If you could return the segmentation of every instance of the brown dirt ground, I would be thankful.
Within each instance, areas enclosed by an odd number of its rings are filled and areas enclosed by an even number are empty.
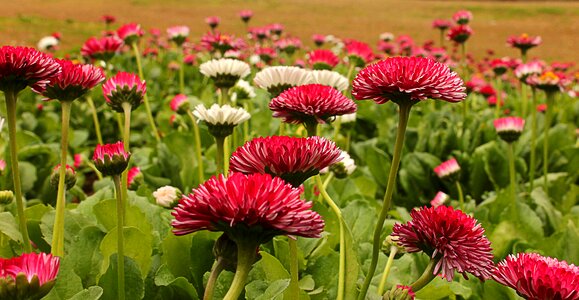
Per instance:
[[[199,36],[208,29],[204,22],[205,16],[216,15],[221,17],[222,23],[219,29],[225,32],[241,35],[245,30],[236,13],[242,9],[252,9],[255,14],[251,24],[256,26],[276,22],[284,24],[287,31],[303,39],[309,44],[312,33],[330,34],[367,41],[374,45],[380,32],[388,31],[397,34],[409,34],[419,41],[429,39],[438,40],[438,32],[430,28],[431,21],[436,18],[449,18],[458,9],[470,9],[474,14],[473,27],[476,33],[469,42],[469,50],[479,57],[489,48],[495,49],[498,55],[518,55],[518,51],[505,47],[505,40],[509,35],[524,33],[543,36],[544,44],[530,51],[530,56],[538,56],[548,60],[579,62],[579,33],[579,2],[571,1],[513,2],[473,1],[317,0],[293,0],[289,1],[275,0],[213,0],[209,1],[189,0],[129,0],[95,0],[91,1],[69,0],[0,0],[2,7],[0,11],[0,44],[23,44],[34,45],[39,38],[54,31],[63,32],[63,49],[78,48],[89,36],[98,34],[104,27],[98,20],[104,14],[116,15],[119,24],[126,22],[140,22],[145,28],[156,27],[163,28],[173,25],[189,25],[193,36]]]

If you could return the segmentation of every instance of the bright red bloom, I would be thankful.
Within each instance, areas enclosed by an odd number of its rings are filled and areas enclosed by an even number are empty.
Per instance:
[[[465,43],[474,32],[468,25],[460,25],[452,27],[451,27],[447,35],[447,39],[459,44]]]
[[[392,236],[396,238],[397,243],[405,247],[407,252],[416,252],[423,251],[433,259],[438,260],[434,269],[433,274],[439,273],[449,281],[453,279],[455,270],[462,274],[467,280],[466,273],[470,273],[483,280],[490,277],[494,268],[491,251],[490,242],[484,235],[484,230],[477,220],[459,210],[446,206],[424,207],[418,210],[414,208],[411,213],[412,220],[405,224],[394,224]]]
[[[511,47],[520,49],[521,51],[525,52],[531,48],[535,47],[541,44],[542,40],[540,36],[530,36],[526,34],[523,34],[519,36],[510,36],[507,40],[507,45]]]
[[[452,25],[451,21],[444,19],[437,19],[433,21],[432,26],[433,28],[441,30],[445,30],[451,27]]]
[[[213,29],[217,27],[218,26],[220,22],[220,18],[217,16],[211,16],[206,18],[205,17],[205,22]]]
[[[579,267],[564,261],[559,261],[555,258],[545,257],[535,253],[517,253],[519,254],[509,256],[498,264],[492,276],[494,280],[504,285],[515,289],[519,295],[526,299],[533,300],[575,300],[579,299]]]
[[[115,54],[119,52],[123,44],[123,40],[115,36],[107,36],[99,39],[92,37],[84,43],[81,49],[81,55],[90,59],[107,61],[111,59]]]
[[[524,128],[525,120],[519,117],[503,117],[505,118],[494,119],[493,123],[497,133],[502,139],[510,143],[517,140],[521,134]]]
[[[428,58],[416,57],[393,57],[375,63],[361,70],[354,80],[352,93],[357,100],[371,99],[380,105],[390,100],[397,103],[401,101],[418,101],[428,99],[438,99],[450,102],[460,102],[466,98],[465,88],[462,79],[445,65]]]
[[[479,88],[478,92],[486,98],[488,98],[492,96],[496,96],[496,91],[493,87],[492,85],[488,84],[485,83],[485,85]]]
[[[111,15],[103,15],[101,18],[101,20],[107,24],[111,24],[115,22],[116,21],[116,17],[115,17]]]
[[[239,12],[239,16],[244,23],[248,23],[253,16],[253,12],[250,10],[243,10]]]
[[[190,31],[189,27],[185,26],[175,26],[167,28],[168,39],[174,42],[179,46],[181,46],[185,41]]]
[[[271,64],[272,60],[277,57],[277,53],[276,50],[270,47],[263,47],[259,46],[254,49],[254,53],[259,56],[261,60],[265,62],[267,64]]]
[[[106,176],[111,175],[119,175],[127,168],[129,159],[131,155],[130,153],[125,151],[123,142],[120,141],[114,144],[106,144],[102,145],[98,144],[95,149],[93,156],[93,161],[96,167],[102,174]]]
[[[358,41],[354,40],[350,40],[345,42],[345,49],[349,59],[353,60],[353,63],[361,67],[370,62],[375,58],[373,51],[369,45],[363,42]]]
[[[83,163],[83,158],[81,154],[74,154],[73,159],[74,157],[74,165],[73,163],[74,168],[79,168]]]
[[[171,110],[173,110],[175,112],[179,112],[180,110],[184,110],[188,108],[188,103],[187,96],[183,94],[179,94],[175,96],[174,96],[170,103]]]
[[[302,47],[302,43],[300,39],[299,38],[291,37],[286,37],[288,38],[283,38],[276,41],[275,43],[275,47],[281,51],[287,53],[288,55],[292,55],[294,54],[296,50],[300,49]]]
[[[52,57],[33,48],[23,47],[2,46],[0,49],[0,90],[5,92],[10,91],[17,93],[22,90],[27,86],[42,87],[48,83],[52,78],[58,76],[61,71],[61,67]]]
[[[330,70],[334,68],[339,62],[339,58],[332,51],[324,49],[319,49],[310,52],[307,54],[308,64],[314,69],[318,70],[322,69],[326,69]]]
[[[40,253],[26,253],[20,256],[8,259],[0,258],[0,284],[3,288],[0,291],[0,298],[5,299],[40,299],[50,291],[55,282],[56,277],[58,273],[60,264],[59,257],[54,257],[50,254]]]
[[[285,91],[275,98],[271,100],[269,107],[273,112],[273,117],[282,118],[284,122],[297,124],[302,123],[310,124],[317,123],[328,123],[331,117],[352,113],[356,112],[357,108],[355,103],[333,87],[317,84],[308,84],[291,88]]]
[[[174,235],[183,235],[202,230],[223,231],[231,236],[249,236],[262,243],[266,242],[277,235],[294,235],[306,237],[320,237],[325,224],[319,214],[311,210],[312,203],[303,201],[300,197],[302,190],[298,188],[294,188],[280,179],[267,174],[256,174],[246,175],[239,173],[232,173],[227,178],[222,175],[218,177],[213,177],[195,189],[188,195],[184,195],[172,213],[175,218],[172,222]]]
[[[237,49],[238,44],[237,44],[234,36],[226,34],[222,34],[216,31],[217,32],[209,32],[203,36],[201,40],[201,44],[209,51],[213,52],[214,51],[218,51],[222,53],[222,54],[229,50],[233,50]]]
[[[430,205],[433,207],[437,207],[442,205],[449,200],[449,195],[441,191],[438,191],[434,198],[430,201]]]
[[[136,74],[124,72],[120,72],[108,79],[102,86],[104,98],[109,106],[118,112],[124,112],[122,105],[124,103],[130,103],[133,110],[137,108],[141,103],[146,92],[146,85],[145,80],[141,80]]]
[[[122,26],[117,30],[117,34],[119,38],[123,40],[126,44],[130,45],[134,42],[138,40],[142,35],[143,37],[144,32],[139,24],[134,23],[130,23]]]
[[[434,171],[439,178],[443,179],[451,177],[455,175],[460,172],[461,169],[459,164],[458,163],[455,158],[453,158],[441,163],[441,164],[434,168]]]
[[[315,45],[319,47],[323,45],[325,42],[326,37],[325,35],[317,34],[313,34],[312,37],[313,42],[314,40]]]
[[[380,40],[377,46],[378,50],[384,53],[389,55],[393,55],[394,54],[396,50],[396,46],[394,44]]]
[[[274,23],[267,26],[269,28],[270,32],[276,35],[281,35],[284,29],[284,27],[282,24],[276,23]]]
[[[143,176],[140,168],[138,167],[131,167],[127,173],[127,186],[130,188],[134,188],[134,187],[136,183],[136,179]]]
[[[299,186],[310,177],[316,175],[321,170],[339,161],[340,161],[341,150],[331,141],[317,136],[305,138],[299,138],[284,136],[272,136],[266,137],[255,138],[247,142],[236,150],[231,156],[230,163],[230,172],[240,172],[245,174],[260,173],[267,173],[275,176],[280,177],[295,186]]]
[[[493,59],[490,63],[490,67],[492,68],[494,73],[498,76],[502,75],[506,73],[510,66],[508,59],[509,58],[496,58],[498,59]]]
[[[461,25],[468,24],[473,18],[473,16],[471,12],[466,10],[460,10],[455,13],[452,18],[456,23]]]
[[[66,60],[57,60],[61,67],[62,71],[59,75],[50,79],[46,86],[35,86],[33,90],[49,99],[56,99],[62,101],[71,101],[78,99],[105,79],[105,76],[103,70],[90,64],[74,64],[73,62]]]

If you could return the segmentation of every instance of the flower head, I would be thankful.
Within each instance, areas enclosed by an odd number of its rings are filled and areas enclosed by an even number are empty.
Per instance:
[[[521,134],[524,128],[525,120],[519,117],[507,117],[494,120],[494,126],[498,135],[504,140],[509,143],[511,143],[517,140]]]
[[[119,141],[118,143],[112,144],[97,145],[94,152],[93,159],[95,166],[104,176],[115,175],[119,175],[127,168],[128,164],[131,154],[125,151],[123,142]]]
[[[234,108],[229,105],[220,106],[214,103],[208,110],[204,105],[200,104],[195,109],[193,112],[194,116],[208,125],[209,131],[214,137],[225,137],[229,135],[233,132],[233,128],[239,124],[246,121],[250,118],[250,114],[242,108]]]
[[[5,92],[10,91],[17,93],[22,90],[27,86],[42,87],[48,83],[52,78],[58,76],[61,72],[61,67],[55,60],[48,55],[33,48],[23,47],[2,46],[0,49],[0,90]]]
[[[142,102],[146,91],[146,85],[145,80],[141,80],[136,74],[124,72],[120,72],[108,79],[102,86],[104,98],[109,106],[118,112],[124,112],[123,103],[127,103],[131,105],[132,110],[136,109]]]
[[[428,99],[438,99],[450,102],[460,102],[466,98],[465,88],[462,79],[445,65],[427,58],[417,57],[392,57],[373,64],[361,70],[354,80],[352,93],[356,99],[372,99],[377,103],[381,104],[391,100],[396,103],[403,101],[418,101]]]
[[[276,48],[283,52],[287,53],[289,55],[293,55],[296,51],[302,47],[302,43],[300,39],[298,38],[293,37],[289,37],[287,38],[283,38],[276,41],[275,44]]]
[[[451,27],[447,35],[447,39],[452,41],[458,44],[462,44],[465,43],[474,32],[468,25],[460,25],[452,27]]]
[[[433,28],[438,29],[443,31],[451,27],[452,25],[451,21],[444,19],[437,19],[433,21],[432,26]]]
[[[66,163],[65,170],[65,186],[66,190],[69,190],[73,188],[77,181],[75,169]],[[61,166],[59,163],[52,171],[50,177],[50,181],[49,181],[53,188],[57,188],[59,183],[60,175],[60,170]]]
[[[331,117],[355,112],[357,108],[355,103],[333,87],[317,84],[309,84],[291,88],[282,93],[277,97],[271,100],[269,107],[273,112],[273,117],[282,118],[284,122],[298,124],[303,123],[307,124],[328,123]]]
[[[385,293],[383,299],[384,300],[414,300],[415,298],[415,294],[413,291],[411,286],[407,286],[398,284],[390,290]]]
[[[66,60],[56,60],[61,67],[62,72],[58,76],[51,78],[49,82],[44,86],[38,86],[33,88],[34,91],[44,96],[48,99],[57,99],[61,101],[72,101],[82,96],[105,79],[103,70],[90,64],[74,64],[73,62]]]
[[[206,18],[205,19],[205,23],[209,25],[211,29],[215,29],[219,24],[220,22],[220,18],[217,16],[210,16]]]
[[[511,47],[520,49],[523,53],[534,47],[535,47],[541,44],[542,40],[540,36],[530,36],[524,33],[519,36],[510,36],[507,40],[507,45]]]
[[[253,11],[249,10],[243,10],[239,12],[239,16],[244,23],[248,23],[253,16]]]
[[[466,10],[460,10],[455,13],[452,18],[457,24],[464,25],[469,23],[473,18],[473,16],[471,12]]]
[[[180,198],[182,194],[180,190],[172,186],[164,186],[159,188],[152,194],[155,199],[156,203],[162,207],[171,208],[177,205]]]
[[[449,281],[453,280],[455,270],[467,278],[465,273],[470,273],[483,280],[490,277],[494,268],[491,251],[490,242],[484,234],[484,230],[477,220],[459,210],[445,206],[425,207],[418,210],[414,209],[411,213],[412,220],[404,224],[395,224],[392,235],[400,245],[404,246],[407,252],[424,252],[437,262],[434,269],[433,274],[440,274]]]
[[[37,48],[41,51],[46,52],[55,51],[59,44],[59,39],[58,39],[53,36],[45,36],[39,40],[37,44]]]
[[[535,74],[531,75],[526,78],[526,83],[534,87],[542,90],[548,92],[552,92],[561,91],[563,83],[559,75],[551,71],[544,71],[541,75]]]
[[[362,67],[373,60],[374,60],[375,56],[370,46],[366,43],[354,40],[350,40],[345,43],[345,49],[349,59],[355,66]]]
[[[116,17],[111,15],[105,15],[101,16],[101,21],[105,22],[107,24],[111,24],[115,22],[116,21]]]
[[[260,173],[267,173],[281,178],[297,187],[310,177],[319,173],[319,171],[339,161],[341,153],[340,149],[332,142],[324,138],[318,137],[299,138],[284,136],[272,136],[266,137],[254,138],[240,147],[231,155],[230,164],[230,172],[240,172],[245,174]]]
[[[276,97],[284,91],[292,87],[298,86],[311,83],[312,79],[311,74],[307,71],[299,67],[279,66],[265,68],[256,74],[254,78],[254,83],[260,88],[265,89],[270,93],[272,97]]]
[[[138,167],[133,167],[128,170],[127,175],[127,187],[131,189],[135,189],[140,183],[141,180],[142,182],[143,174],[140,168]]]
[[[129,23],[122,26],[117,30],[117,34],[119,38],[123,40],[125,44],[130,45],[138,40],[144,33],[144,31],[142,30],[140,25],[135,23]]]
[[[341,151],[340,156],[337,162],[319,171],[323,174],[330,171],[334,174],[336,178],[341,178],[339,179],[345,178],[353,173],[357,167],[354,160],[350,156],[346,151]]]
[[[539,300],[574,300],[579,299],[579,267],[564,261],[560,261],[555,258],[545,257],[535,253],[517,253],[519,254],[509,256],[498,264],[492,276],[494,280],[504,285],[516,290],[519,295],[526,299]]]
[[[99,39],[95,37],[91,37],[90,39],[85,42],[81,48],[81,55],[85,57],[89,58],[93,60],[100,60],[107,61],[111,59],[115,54],[119,52],[123,44],[123,40],[122,40],[116,36],[107,36]]]
[[[307,54],[308,64],[315,70],[330,70],[334,68],[339,62],[339,58],[332,51],[324,49],[319,49],[311,51]]]
[[[349,88],[349,84],[348,79],[337,72],[332,71],[328,70],[315,70],[310,72],[312,79],[312,83],[324,85],[332,87],[340,91],[344,91]]]
[[[544,68],[543,64],[537,61],[527,63],[518,65],[515,69],[514,72],[515,75],[521,82],[526,83],[526,79],[530,76],[534,74],[538,75],[542,73]]]
[[[459,164],[458,163],[455,158],[451,158],[434,168],[434,171],[439,178],[441,179],[445,179],[456,180],[459,174],[461,169]]]
[[[495,74],[495,75],[499,76],[504,74],[508,71],[509,67],[509,63],[508,58],[497,58],[499,59],[494,59],[490,62],[490,66]]]
[[[20,256],[8,259],[0,258],[0,299],[40,299],[50,292],[55,283],[55,280],[59,270],[60,262],[59,257],[54,257],[50,254],[40,253],[26,253]]]
[[[319,47],[323,45],[324,44],[326,40],[326,36],[321,34],[313,34],[312,37],[313,42],[314,40],[315,45]]]
[[[213,177],[195,189],[188,195],[184,195],[172,214],[176,218],[172,221],[173,233],[177,235],[183,235],[201,230],[223,231],[233,240],[244,237],[251,238],[260,243],[267,242],[277,235],[293,235],[305,237],[320,237],[325,224],[319,214],[311,210],[312,203],[300,199],[301,189],[293,187],[282,180],[267,174],[256,174],[246,175],[239,173],[233,173],[227,178],[222,175],[218,177]]]
[[[450,196],[440,190],[430,202],[430,205],[433,207],[437,207],[442,205],[448,201]]]
[[[189,108],[189,103],[186,95],[182,94],[176,94],[178,95],[174,96],[170,103],[170,107],[172,111],[177,112],[181,114],[185,114]]]
[[[185,26],[175,26],[167,28],[168,39],[172,41],[179,46],[181,46],[185,41],[188,36],[190,31],[189,27]]]
[[[232,93],[232,97],[231,99],[232,101],[249,99],[256,97],[255,91],[253,86],[250,85],[249,82],[240,79],[236,84],[230,91]]]
[[[394,40],[394,34],[390,32],[384,32],[379,35],[379,40],[385,42],[390,42]]]
[[[235,59],[214,59],[200,65],[199,69],[202,74],[214,80],[216,87],[221,88],[232,88],[238,80],[250,74],[250,68],[248,64],[242,61]]]
[[[202,37],[201,43],[208,51],[212,52],[219,51],[223,55],[230,50],[237,50],[245,47],[245,43],[243,40],[235,39],[235,37],[231,35],[225,34],[216,31],[214,32],[209,32]]]

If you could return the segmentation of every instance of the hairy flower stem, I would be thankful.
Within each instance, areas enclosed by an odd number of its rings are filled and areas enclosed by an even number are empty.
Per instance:
[[[537,110],[536,112],[537,102],[536,89],[532,88],[532,96],[531,119],[531,133],[530,150],[530,154],[529,183],[529,194],[533,191],[534,186],[536,163],[536,147],[537,125]]]
[[[390,252],[387,263],[384,269],[380,283],[378,289],[378,295],[382,295],[384,292],[385,285],[392,265],[394,258],[398,251],[397,247],[391,244],[390,248]]]
[[[92,114],[93,121],[98,144],[102,145],[103,143],[102,135],[100,127],[100,120],[99,122],[97,111],[93,101],[91,95],[87,95],[86,99]]]
[[[118,290],[117,292],[119,300],[125,300],[125,283],[124,260],[124,217],[124,204],[123,189],[121,186],[121,180],[119,175],[114,175],[112,176],[116,191],[117,201],[117,268],[117,286]]]
[[[203,300],[213,300],[213,296],[215,287],[215,285],[220,274],[224,268],[225,267],[225,263],[223,258],[219,257],[214,264],[208,279],[203,298]]]
[[[184,62],[184,54],[181,48],[180,51],[181,49],[179,57],[180,59],[179,78],[179,84],[180,92],[181,94],[185,94],[184,74],[184,69],[186,64]]]
[[[306,129],[308,138],[309,137],[312,137],[317,135],[317,129],[318,125],[317,122],[313,121],[315,122],[305,122],[304,125]]]
[[[463,212],[464,210],[464,196],[462,188],[460,183],[457,179],[455,182],[457,190],[459,195],[459,200],[460,208]]]
[[[11,168],[13,179],[14,191],[19,221],[19,228],[22,235],[22,239],[24,251],[28,253],[32,252],[32,248],[30,243],[27,226],[26,217],[24,213],[24,207],[18,163],[18,153],[16,137],[16,112],[17,92],[10,90],[6,90],[5,94],[7,113],[7,119],[9,135],[11,164]]]
[[[161,139],[154,120],[149,103],[147,94],[145,93],[143,96],[144,103],[149,123],[154,136],[158,143]],[[145,80],[143,73],[143,70],[138,46],[136,42],[133,42],[131,46],[133,50],[137,65],[138,71],[139,76],[141,80]]]
[[[346,259],[345,222],[341,213],[340,209],[331,198],[327,192],[319,174],[315,176],[316,180],[316,184],[320,191],[320,193],[326,201],[328,205],[337,217],[339,224],[340,233],[339,258],[338,288],[337,295],[337,300],[343,300],[345,292],[345,283],[346,263]]]
[[[289,299],[299,299],[300,292],[299,283],[299,279],[298,256],[297,237],[294,238],[288,237],[288,241],[290,254],[290,281],[288,289],[288,295]]]
[[[551,124],[553,110],[554,108],[554,102],[555,92],[547,92],[547,107],[545,121],[544,129],[543,152],[543,165],[544,185],[544,189],[546,194],[548,195],[548,181],[547,177],[548,173],[549,155],[548,144],[549,146],[549,132]]]
[[[238,300],[239,296],[243,290],[245,286],[247,280],[248,274],[256,258],[256,249],[258,246],[255,242],[249,241],[242,239],[237,239],[236,242],[238,250],[237,255],[237,266],[233,281],[230,287],[223,300]]]
[[[191,110],[187,110],[187,113],[190,118],[192,122],[194,137],[196,155],[198,171],[198,176],[199,184],[204,182],[204,170],[202,156],[201,140],[200,135],[199,127],[195,118]]]
[[[223,137],[215,137],[217,149],[216,160],[216,165],[217,175],[222,174],[223,174],[224,170],[224,146],[225,138]]]
[[[64,218],[66,202],[65,191],[66,193],[66,187],[65,183],[68,142],[69,122],[72,103],[71,101],[61,101],[62,118],[61,133],[61,156],[56,204],[55,220],[53,226],[52,248],[51,252],[53,255],[63,257],[64,255]]]
[[[432,257],[422,275],[412,284],[410,286],[412,289],[412,291],[417,292],[429,283],[436,277],[433,273],[435,267],[438,262],[439,259],[434,259]]]
[[[249,126],[250,120],[248,120],[244,122],[243,127],[243,132],[244,136],[243,143],[247,142],[248,141],[250,136],[249,133]],[[253,113],[250,109],[249,103],[250,99],[246,99],[243,104],[243,106],[246,111],[251,114]]]
[[[514,148],[513,143],[508,143],[508,153],[509,165],[510,185],[511,199],[513,216],[513,220],[516,220],[516,181],[515,165]]]
[[[124,118],[123,140],[125,151],[130,152],[130,128],[132,105],[128,102],[124,102],[122,105]],[[128,174],[129,168],[126,168],[122,174],[122,180],[121,182],[123,195],[125,199],[128,199]]]
[[[364,300],[365,298],[374,275],[378,261],[382,240],[381,235],[383,230],[383,226],[388,214],[392,200],[392,196],[396,185],[396,179],[401,158],[405,135],[406,130],[411,109],[414,102],[408,100],[399,102],[399,121],[393,155],[385,194],[382,208],[374,231],[372,257],[369,268],[358,298],[360,300]]]
[[[498,119],[500,116],[501,105],[502,99],[502,82],[500,78],[498,77],[497,76],[496,83],[496,95],[495,114],[495,119]]]
[[[526,119],[528,107],[528,102],[527,87],[525,84],[521,83],[520,85],[521,95],[521,102],[520,100],[521,108],[521,117]]]

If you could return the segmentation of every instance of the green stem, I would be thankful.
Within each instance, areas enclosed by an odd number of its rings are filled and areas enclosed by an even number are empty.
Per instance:
[[[440,30],[440,47],[444,47],[445,30]]]
[[[102,145],[103,141],[100,127],[100,123],[98,117],[97,111],[91,96],[89,94],[87,97],[87,102],[91,111],[92,116],[96,134],[98,144]]]
[[[229,290],[226,294],[223,300],[238,300],[238,299],[244,288],[247,280],[248,274],[256,258],[256,251],[257,245],[253,242],[247,241],[240,239],[236,241],[238,249],[237,260],[237,265],[236,272]]]
[[[463,211],[464,211],[464,197],[462,188],[460,183],[457,179],[455,182],[459,196],[460,209]]]
[[[195,142],[195,147],[197,163],[198,171],[198,176],[199,184],[203,183],[204,181],[204,170],[202,156],[201,140],[200,135],[199,127],[193,114],[192,111],[188,110],[187,109],[187,113],[190,118],[192,122],[193,129]]]
[[[179,82],[180,92],[181,94],[185,94],[185,90],[184,85],[185,87],[184,80],[184,69],[186,64],[184,62],[184,55],[182,49],[180,49],[180,59],[179,78]]]
[[[548,173],[549,155],[548,151],[549,137],[549,132],[551,124],[552,112],[554,108],[554,98],[555,92],[547,92],[547,106],[545,122],[544,129],[544,133],[543,156],[543,165],[544,185],[544,189],[546,194],[548,195],[548,182],[547,177]]]
[[[500,113],[502,97],[502,83],[500,78],[498,77],[497,76],[496,83],[496,95],[495,114],[495,119],[497,119],[500,117]]]
[[[227,175],[229,168],[230,148],[231,148],[230,143],[231,139],[230,137],[226,137],[224,140],[223,154],[224,158],[223,160],[224,170],[224,175],[228,176]]]
[[[417,292],[425,286],[436,277],[433,273],[435,267],[438,262],[439,259],[432,259],[432,257],[422,275],[412,284],[409,286],[411,287],[413,292]]]
[[[404,100],[399,103],[399,121],[393,155],[385,194],[382,209],[377,222],[374,232],[372,258],[370,266],[359,295],[358,300],[364,300],[374,275],[378,261],[380,249],[382,242],[381,233],[382,235],[383,225],[386,219],[392,201],[392,197],[396,184],[396,180],[404,142],[405,133],[411,109],[414,103],[409,100]]]
[[[124,132],[122,116],[119,114],[117,114],[116,117],[117,125],[119,129],[119,132],[121,137],[124,136]]]
[[[288,289],[289,293],[288,294],[289,299],[299,299],[300,292],[299,283],[298,255],[297,241],[297,237],[293,238],[288,236],[288,240],[290,255],[290,283]]]
[[[118,289],[117,292],[119,300],[125,300],[125,283],[124,260],[124,217],[124,204],[123,193],[121,185],[121,178],[117,175],[112,175],[116,191],[117,197],[117,248],[118,246],[117,253],[117,285]]]
[[[398,251],[397,247],[392,245],[391,247],[390,245],[390,252],[387,263],[383,272],[381,280],[378,289],[378,295],[382,295],[384,292],[384,288],[391,268],[394,258]]]
[[[24,205],[22,193],[18,162],[18,153],[16,137],[16,112],[17,92],[6,90],[5,93],[7,112],[7,119],[9,134],[11,165],[13,178],[14,190],[19,222],[19,228],[22,235],[22,239],[24,251],[28,253],[32,252],[32,248],[30,243],[27,226],[26,217],[24,213]]]
[[[229,97],[229,89],[227,88],[220,88],[220,98],[221,102],[218,104],[223,105],[231,105]]]
[[[527,87],[525,84],[521,83],[520,85],[521,93],[521,97],[522,99],[520,103],[521,105],[521,117],[526,119],[528,107],[528,102]]]
[[[67,158],[68,140],[69,124],[72,102],[68,101],[61,101],[62,118],[61,133],[61,159],[59,173],[59,178],[57,194],[55,220],[53,226],[52,248],[51,251],[52,255],[63,257],[64,255],[64,218],[66,202],[65,192],[66,192],[65,180],[66,176],[66,166]]]
[[[321,194],[330,208],[335,213],[339,223],[340,234],[339,255],[339,264],[338,283],[337,300],[343,300],[345,292],[345,284],[346,262],[346,254],[345,225],[344,227],[345,222],[340,209],[331,198],[327,192],[321,179],[321,177],[319,174],[315,176],[316,180],[316,184],[319,188]]]
[[[203,298],[203,300],[212,300],[216,283],[219,276],[225,266],[225,263],[223,258],[219,257],[213,266],[213,267],[209,276],[205,290]]]
[[[508,152],[509,166],[510,184],[511,200],[512,206],[512,210],[515,215],[516,211],[516,178],[514,150],[513,143],[508,143]],[[514,221],[517,218],[513,218]],[[513,216],[516,217],[516,215]]]
[[[281,120],[279,127],[279,136],[283,136],[285,132],[285,123],[282,121]]]
[[[537,106],[537,102],[536,89],[532,87],[531,93],[532,91],[532,96],[531,119],[531,130],[530,153],[530,169],[529,180],[530,186],[529,193],[531,193],[534,187],[535,174],[536,168],[536,147],[537,125],[537,112],[536,108]]]
[[[216,165],[217,175],[225,173],[224,172],[224,144],[225,138],[221,137],[215,137],[217,149],[216,160]]]
[[[315,122],[305,122],[304,125],[306,128],[307,133],[308,137],[312,137],[317,135],[317,126],[318,126],[317,122],[313,121]]]
[[[161,139],[154,120],[149,103],[147,94],[145,93],[143,96],[144,103],[149,123],[157,142],[160,142]],[[133,44],[132,42],[132,47],[136,60],[139,76],[141,80],[145,80],[143,73],[143,72],[139,50],[137,45],[135,41]]]
[[[338,118],[334,123],[334,131],[333,140],[336,144],[337,143],[341,127],[341,118]]]
[[[131,117],[132,105],[128,102],[123,102],[122,105],[124,116],[124,121],[123,140],[125,151],[130,152],[130,127]],[[122,179],[121,183],[123,195],[124,199],[128,199],[128,174],[129,168],[127,167],[122,174]],[[124,208],[123,211],[124,213]]]
[[[244,143],[248,141],[249,139],[249,124],[251,119],[244,122],[243,127],[244,140],[243,141]],[[250,99],[246,99],[243,103],[243,106],[246,111],[251,114],[249,104]]]

